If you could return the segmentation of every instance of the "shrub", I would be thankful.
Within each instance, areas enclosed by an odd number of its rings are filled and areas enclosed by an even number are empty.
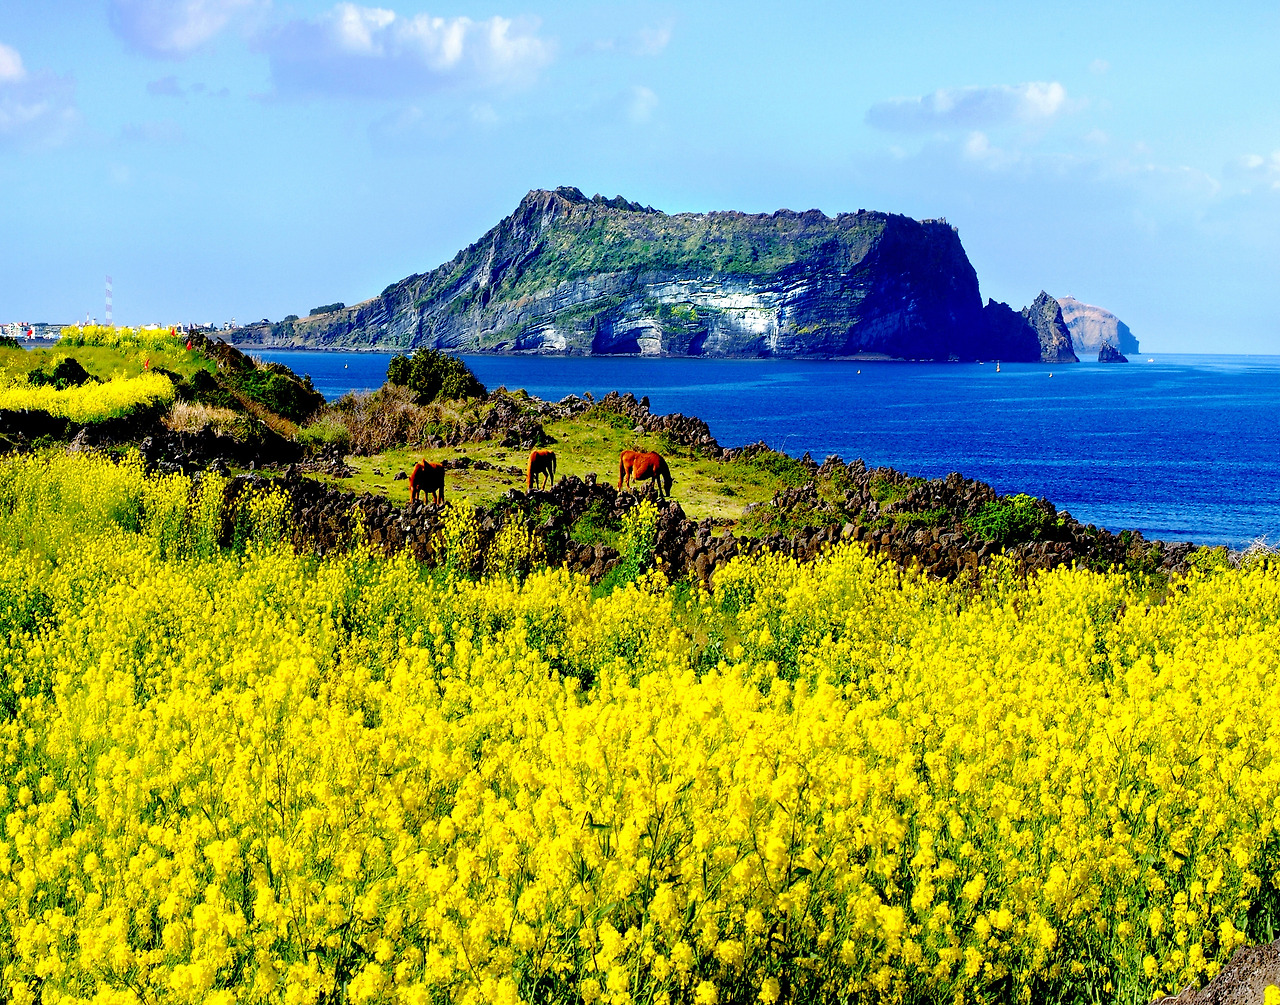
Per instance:
[[[335,436],[342,436],[337,431],[338,422],[346,429],[347,450],[358,455],[366,456],[397,447],[418,443],[430,435],[446,435],[452,428],[438,405],[421,406],[416,403],[413,391],[390,383],[371,394],[348,394],[332,404],[318,416],[313,424],[330,424]]]
[[[964,520],[966,531],[984,540],[1002,544],[1011,542],[1038,539],[1051,523],[1048,514],[1038,499],[1024,493],[983,503],[977,513]]]
[[[483,397],[487,391],[460,358],[434,349],[417,350],[411,357],[400,355],[393,357],[388,367],[387,379],[391,384],[405,386],[414,392],[417,405],[426,405],[439,398],[453,400]]]
[[[87,383],[98,383],[98,379],[86,371],[82,365],[73,357],[63,357],[47,370],[40,368],[33,369],[27,375],[27,382],[34,387],[50,386],[58,390],[64,390],[69,387],[77,387]]]
[[[298,441],[305,447],[320,450],[327,448],[336,448],[345,454],[351,451],[352,438],[343,412],[331,409],[327,411],[310,424],[300,429],[297,436]]]

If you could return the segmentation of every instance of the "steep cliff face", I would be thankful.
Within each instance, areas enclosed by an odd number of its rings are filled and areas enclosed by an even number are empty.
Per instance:
[[[1012,362],[1039,362],[1041,358],[1041,344],[1035,328],[1030,324],[1024,312],[1015,311],[1005,303],[989,300],[983,310],[983,322],[985,334],[984,344],[993,359]]]
[[[1138,354],[1140,350],[1138,341],[1125,323],[1103,308],[1081,302],[1071,297],[1058,299],[1064,319],[1071,334],[1074,349],[1078,353],[1097,353],[1105,343],[1117,349],[1122,354]]]
[[[1033,303],[1022,311],[1022,315],[1035,331],[1039,340],[1041,361],[1052,363],[1080,362],[1073,349],[1070,333],[1064,321],[1061,308],[1057,301],[1042,290]]]
[[[731,212],[668,215],[623,199],[588,198],[575,188],[530,192],[511,215],[446,265],[391,285],[375,298],[332,313],[237,331],[236,342],[269,346],[435,348],[469,351],[716,356],[849,356],[866,353],[918,359],[990,358],[976,276],[955,230],[946,223],[864,211],[829,218],[816,210],[753,215]]]

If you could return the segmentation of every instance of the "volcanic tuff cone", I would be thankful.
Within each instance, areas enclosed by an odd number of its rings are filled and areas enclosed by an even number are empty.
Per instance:
[[[1123,353],[1139,354],[1139,343],[1126,324],[1109,311],[1097,306],[1081,302],[1071,297],[1065,297],[1058,300],[1062,310],[1063,318],[1070,331],[1076,353],[1088,353],[1099,352],[1104,344],[1108,344]]]
[[[240,329],[237,343],[264,346],[440,348],[462,351],[522,351],[591,354],[824,357],[875,354],[914,359],[1041,358],[1040,345],[1024,330],[1021,345],[991,352],[976,277],[954,228],[944,222],[861,210],[831,218],[816,210],[752,215],[736,212],[666,214],[623,199],[588,198],[575,188],[530,191],[512,214],[445,265],[394,284],[369,301],[322,315]]]

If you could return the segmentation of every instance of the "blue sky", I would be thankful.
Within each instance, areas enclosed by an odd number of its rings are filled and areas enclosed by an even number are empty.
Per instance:
[[[0,20],[0,321],[66,321],[103,313],[103,276],[114,277],[116,323],[275,319],[332,301],[357,302],[448,259],[514,208],[527,189],[566,184],[668,210],[878,209],[955,223],[987,296],[1023,307],[1042,289],[1109,308],[1129,324],[1146,351],[1280,352],[1280,7],[1245,3],[1222,11],[1203,4],[672,3],[394,2],[389,5],[271,0],[3,0]]]

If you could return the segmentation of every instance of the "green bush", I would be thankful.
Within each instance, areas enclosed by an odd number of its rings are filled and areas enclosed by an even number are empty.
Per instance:
[[[1050,523],[1048,514],[1036,498],[1021,493],[1011,497],[1005,497],[984,503],[976,513],[965,520],[966,531],[984,540],[1002,544],[1016,541],[1035,540],[1042,536]]]
[[[302,422],[323,406],[324,402],[323,396],[311,385],[309,379],[300,379],[282,367],[278,370],[271,364],[236,374],[232,383],[242,394],[279,415],[294,422]]]
[[[98,379],[86,371],[82,365],[73,357],[64,357],[49,369],[32,369],[27,376],[28,383],[33,386],[52,386],[58,390],[64,390],[70,387],[77,387],[90,382],[98,382]]]
[[[351,434],[342,412],[335,410],[330,410],[308,425],[299,429],[297,438],[299,443],[306,447],[317,449],[328,447],[338,447],[344,454],[350,451],[352,439]]]
[[[397,355],[389,363],[387,377],[389,383],[407,387],[414,393],[416,404],[425,405],[437,399],[456,400],[483,397],[487,391],[460,358],[434,349],[420,349],[411,356]]]

